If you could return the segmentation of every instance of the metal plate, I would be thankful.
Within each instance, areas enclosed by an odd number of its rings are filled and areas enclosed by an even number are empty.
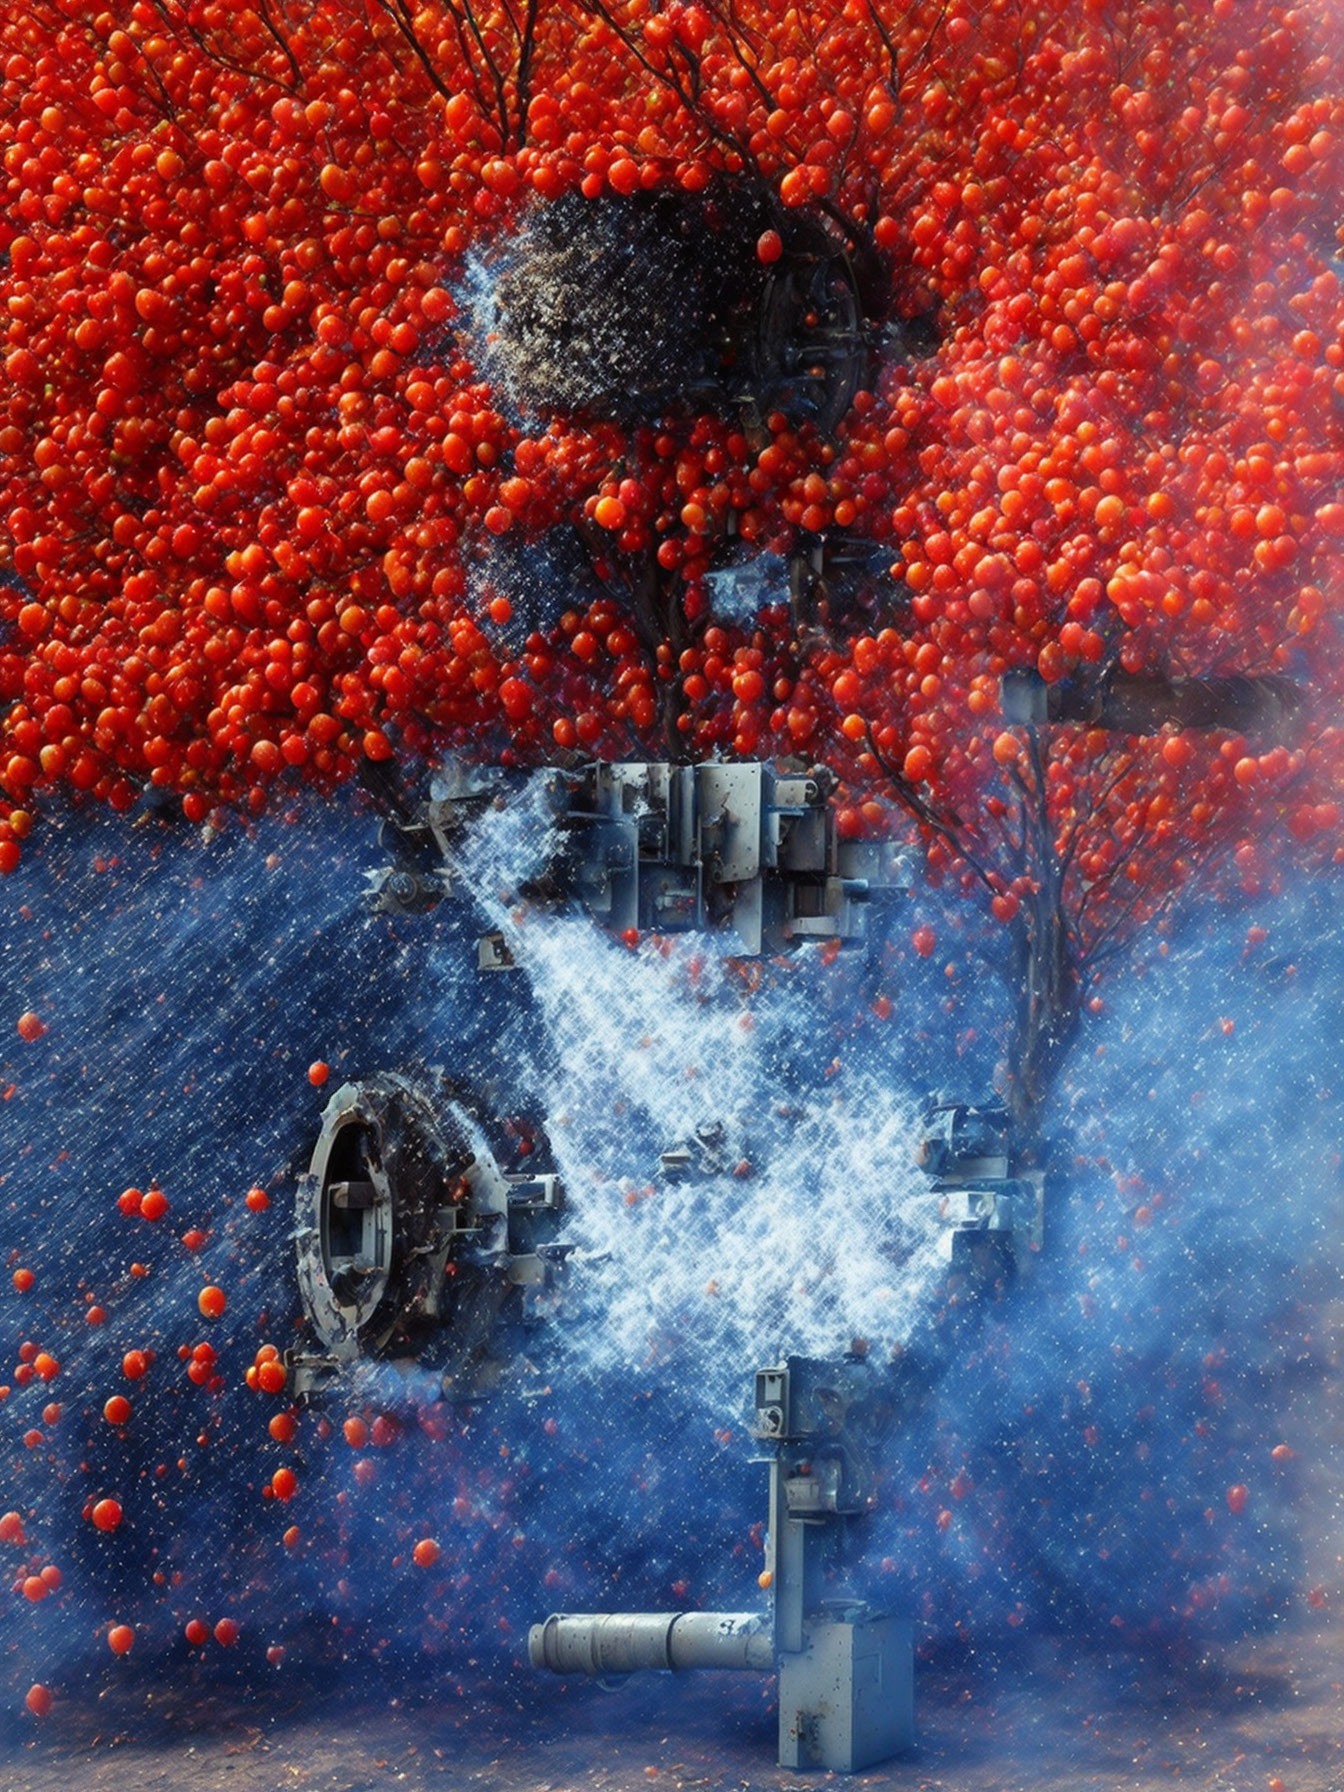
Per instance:
[[[714,881],[722,883],[737,882],[756,876],[760,868],[761,802],[761,766],[708,764],[697,767],[701,853],[708,863],[712,860]]]

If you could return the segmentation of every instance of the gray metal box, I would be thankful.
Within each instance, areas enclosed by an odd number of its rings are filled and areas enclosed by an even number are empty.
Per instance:
[[[913,1649],[910,1623],[895,1617],[876,1616],[850,1620],[811,1619],[805,1623],[803,1651],[779,1656],[779,1764],[791,1768],[818,1766],[847,1774],[861,1771],[913,1747]]]

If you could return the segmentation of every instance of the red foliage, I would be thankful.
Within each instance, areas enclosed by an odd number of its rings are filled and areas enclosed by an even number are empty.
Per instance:
[[[1335,851],[1340,750],[1333,620],[1343,534],[1344,297],[1333,257],[1344,123],[1340,40],[1322,12],[1263,1],[1125,0],[1119,7],[928,0],[797,10],[622,0],[472,13],[479,40],[441,0],[414,11],[414,40],[387,14],[336,0],[309,7],[134,4],[113,14],[76,3],[0,20],[4,398],[0,418],[0,679],[0,869],[12,870],[44,789],[66,785],[127,809],[145,784],[177,792],[196,821],[221,802],[258,810],[277,779],[337,780],[370,760],[454,740],[538,760],[560,747],[660,754],[669,714],[687,752],[828,756],[862,797],[895,786],[957,823],[935,837],[935,859],[986,884],[1001,922],[1019,927],[1034,870],[1021,841],[1026,809],[1045,816],[1038,843],[1061,870],[1082,956],[1155,905],[1213,845],[1243,842],[1236,871],[1254,885],[1283,844]],[[646,424],[509,420],[484,376],[453,295],[467,249],[507,241],[524,204],[578,190],[594,204],[649,191],[705,192],[720,177],[746,178],[881,252],[894,318],[934,317],[937,346],[886,365],[830,438],[785,416],[654,415]],[[1048,681],[1099,664],[1174,672],[1286,670],[1327,699],[1288,745],[1173,732],[1120,742],[1082,726],[1055,728],[1032,766],[1007,747],[996,682],[1004,669],[1035,666]],[[711,621],[703,577],[730,526],[738,543],[787,550],[802,532],[850,531],[888,547],[895,572],[861,628],[796,618],[781,595],[752,625]],[[583,529],[609,593],[524,636],[474,571],[490,542],[567,524]],[[654,563],[668,593],[660,640],[630,593]],[[784,238],[752,232],[752,250],[773,261]]]

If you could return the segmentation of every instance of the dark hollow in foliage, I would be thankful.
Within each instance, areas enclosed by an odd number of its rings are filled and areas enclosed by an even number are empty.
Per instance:
[[[782,409],[793,419],[833,429],[869,370],[872,294],[881,289],[855,261],[864,260],[816,217],[782,211],[764,190],[749,182],[725,182],[701,194],[655,193],[591,201],[574,194],[530,208],[497,276],[494,350],[500,380],[515,403],[532,413],[586,416],[636,425],[666,411]],[[769,268],[756,256],[757,239],[768,229],[779,229],[785,250]]]

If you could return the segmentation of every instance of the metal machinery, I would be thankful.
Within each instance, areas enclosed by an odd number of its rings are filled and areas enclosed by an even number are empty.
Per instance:
[[[779,1672],[779,1765],[857,1773],[913,1745],[913,1658],[908,1621],[880,1613],[835,1589],[847,1530],[876,1501],[873,1448],[892,1423],[894,1406],[876,1371],[858,1356],[831,1363],[796,1356],[756,1372],[754,1437],[768,1450],[770,1481],[765,1567],[759,1583],[770,1592],[767,1611],[739,1613],[554,1614],[529,1631],[529,1655],[535,1668],[605,1677],[646,1668],[731,1668]]]
[[[937,1196],[944,1254],[954,1269],[992,1275],[1003,1269],[1029,1274],[1043,1241],[1045,1174],[1039,1169],[1015,1166],[1010,1115],[999,1100],[973,1105],[939,1094],[926,1106],[916,1158],[921,1168],[934,1179],[932,1192]]]
[[[507,1331],[536,1323],[567,1250],[557,1239],[562,1201],[555,1175],[515,1176],[502,1172],[475,1117],[440,1077],[427,1081],[387,1073],[339,1088],[329,1100],[309,1168],[299,1181],[295,1234],[298,1283],[303,1306],[320,1348],[287,1353],[290,1392],[298,1399],[310,1398],[361,1357],[380,1356],[436,1369],[447,1396],[486,1393],[508,1366]]]
[[[535,1668],[608,1677],[641,1669],[729,1668],[779,1673],[779,1763],[785,1767],[818,1766],[845,1773],[859,1772],[913,1746],[913,1655],[909,1621],[846,1598],[836,1586],[849,1526],[876,1503],[875,1463],[897,1420],[900,1368],[877,1369],[857,1353],[835,1363],[795,1356],[755,1374],[755,1438],[767,1448],[771,1468],[765,1569],[760,1582],[771,1594],[768,1611],[726,1613],[554,1614],[530,1630],[529,1654]],[[1043,1239],[1044,1172],[1016,1164],[1008,1109],[994,1099],[976,1105],[939,1094],[926,1107],[916,1159],[931,1179],[949,1265],[978,1285],[1029,1272]],[[663,1157],[665,1173],[683,1173],[698,1158],[713,1165],[717,1140],[712,1136]]]
[[[672,933],[706,929],[731,931],[733,952],[744,955],[786,952],[806,940],[861,940],[868,906],[912,887],[916,855],[887,841],[840,839],[829,799],[834,780],[823,768],[785,774],[764,763],[600,762],[552,775],[549,787],[554,823],[536,865],[518,888],[524,898],[551,904],[575,903],[610,931]],[[428,909],[449,889],[458,830],[490,801],[508,797],[506,774],[471,771],[450,763],[432,781],[429,800],[419,811],[385,828],[383,837],[394,853],[394,865],[370,874],[369,898],[376,909],[392,912]],[[481,943],[481,969],[502,969],[511,962],[500,938],[491,934]]]
[[[360,1358],[375,1357],[436,1369],[449,1395],[487,1392],[515,1352],[516,1336],[546,1313],[568,1248],[558,1239],[562,1198],[555,1175],[506,1175],[491,1150],[481,1119],[441,1073],[388,1072],[340,1087],[329,1100],[307,1171],[300,1177],[295,1235],[298,1286],[316,1347],[288,1353],[291,1393],[306,1399]],[[831,779],[823,770],[786,775],[765,764],[597,764],[549,776],[535,862],[518,885],[523,900],[581,908],[612,932],[724,929],[737,953],[782,952],[806,940],[862,939],[867,908],[913,883],[914,856],[885,842],[840,840],[829,801]],[[369,901],[378,911],[408,913],[430,910],[449,893],[463,830],[489,807],[522,796],[523,778],[449,761],[434,777],[427,801],[415,808],[393,800],[381,835],[394,863],[369,874]],[[504,969],[512,962],[500,936],[487,935],[478,945],[481,969]],[[717,1168],[714,1141],[706,1135],[685,1158]],[[674,1150],[661,1167],[672,1177],[682,1166]]]
[[[786,565],[791,613],[795,628],[821,627],[839,630],[857,625],[879,628],[881,623],[874,621],[882,600],[888,597],[890,554],[882,544],[846,531],[830,530],[821,534],[801,534]]]
[[[528,1332],[552,1310],[567,1250],[557,1177],[505,1173],[478,1114],[441,1072],[392,1072],[345,1084],[331,1096],[297,1200],[298,1285],[314,1343],[285,1357],[293,1397],[313,1398],[346,1369],[369,1357],[435,1375],[444,1397],[476,1399],[527,1369]],[[771,1467],[762,1610],[729,1613],[555,1614],[531,1630],[528,1649],[535,1667],[604,1676],[646,1668],[721,1667],[779,1674],[779,1764],[859,1772],[913,1745],[913,1662],[910,1623],[845,1595],[842,1566],[850,1527],[877,1503],[876,1463],[900,1406],[898,1368],[876,1369],[857,1353],[835,1363],[793,1356],[756,1372],[754,1435]],[[914,855],[881,842],[839,839],[824,771],[780,772],[767,765],[596,764],[550,776],[536,862],[517,886],[522,900],[580,908],[613,932],[724,929],[738,953],[782,952],[808,939],[856,940],[874,903],[911,887]],[[1042,1239],[1043,1176],[1014,1164],[1006,1109],[936,1097],[926,1111],[918,1159],[932,1180],[952,1266],[983,1280],[1027,1268]],[[518,779],[448,764],[418,810],[397,806],[383,833],[395,862],[370,876],[370,901],[384,913],[429,910],[450,892],[468,822],[518,792]],[[739,1155],[730,1124],[703,1126],[661,1155],[660,1173],[669,1180],[724,1174]],[[483,968],[509,963],[498,935],[480,942]]]
[[[1066,723],[1084,724],[1124,734],[1140,735],[1156,733],[1167,723],[1183,728],[1224,730],[1251,733],[1271,740],[1290,737],[1303,716],[1304,700],[1300,687],[1287,677],[1275,674],[1172,678],[1160,673],[1128,673],[1116,667],[1106,667],[1049,684],[1034,670],[1008,671],[1000,680],[1004,720],[1011,724],[1034,727]]]
[[[753,389],[745,405],[750,417],[763,416],[774,408],[794,418],[809,419],[822,434],[832,436],[860,388],[872,378],[875,363],[874,333],[865,317],[862,283],[851,251],[820,229],[806,248],[787,256],[769,270],[759,304],[753,348]]]
[[[389,1074],[337,1090],[299,1193],[299,1285],[320,1349],[287,1358],[292,1391],[306,1397],[363,1354],[414,1357],[437,1368],[445,1394],[488,1392],[509,1354],[505,1333],[543,1311],[564,1255],[556,1178],[505,1175],[468,1108],[452,1090]],[[779,1673],[779,1764],[856,1773],[912,1746],[913,1670],[909,1623],[844,1596],[840,1573],[846,1535],[876,1500],[875,1452],[896,1421],[898,1373],[853,1356],[834,1363],[792,1356],[755,1374],[755,1435],[771,1465],[763,1611],[553,1615],[530,1630],[529,1655],[537,1669],[604,1676],[648,1668],[731,1668]],[[522,900],[579,908],[615,934],[722,929],[738,954],[781,953],[808,939],[860,940],[870,908],[912,885],[915,855],[888,842],[841,840],[829,803],[832,781],[824,770],[780,771],[763,763],[680,765],[642,762],[590,765],[551,774],[537,862],[516,887]],[[950,1268],[980,1287],[1029,1273],[1043,1240],[1045,1173],[1020,1159],[1002,1102],[967,1103],[939,1094],[926,1107],[917,1159],[932,1182]],[[1175,725],[1291,731],[1301,700],[1286,679],[1233,677],[1183,681],[1108,671],[1086,684],[1012,673],[1003,680],[1004,719],[1027,728],[1073,721],[1131,733]],[[446,765],[417,810],[397,804],[383,834],[395,861],[369,878],[374,909],[402,913],[431,909],[449,892],[466,822],[519,789],[518,776]],[[723,1128],[706,1126],[662,1156],[667,1178],[720,1174],[734,1154]],[[482,969],[511,963],[501,935],[480,941]],[[841,305],[837,338],[853,332]]]

